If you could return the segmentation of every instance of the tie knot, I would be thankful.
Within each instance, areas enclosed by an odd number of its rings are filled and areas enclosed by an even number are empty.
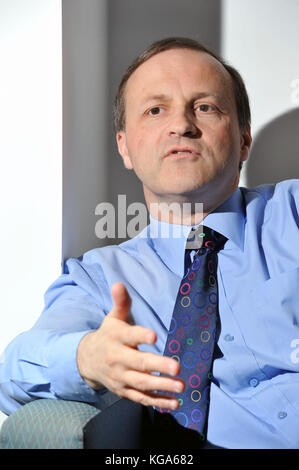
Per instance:
[[[225,236],[214,230],[206,226],[201,225],[196,229],[192,229],[188,237],[186,245],[186,249],[204,249],[203,252],[210,251],[218,251],[222,249],[227,239]]]

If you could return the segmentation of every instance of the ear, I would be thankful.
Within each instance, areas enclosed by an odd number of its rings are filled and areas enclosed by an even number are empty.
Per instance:
[[[119,153],[123,159],[124,165],[127,169],[133,169],[133,167],[128,151],[126,140],[126,135],[125,131],[118,131],[116,135],[116,137],[118,148]]]
[[[249,156],[249,153],[252,142],[251,129],[249,125],[247,128],[242,131],[241,130],[240,150],[240,162],[243,162],[247,160]]]

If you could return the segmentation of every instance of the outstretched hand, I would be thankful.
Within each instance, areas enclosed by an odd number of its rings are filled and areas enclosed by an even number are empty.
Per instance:
[[[105,387],[120,396],[147,406],[153,406],[166,409],[177,409],[179,405],[178,399],[174,398],[174,393],[181,393],[184,389],[184,382],[176,377],[179,373],[180,367],[177,361],[171,358],[152,353],[139,351],[138,344],[154,344],[157,339],[156,334],[153,330],[132,324],[130,315],[131,299],[123,283],[115,283],[111,289],[113,301],[113,307],[102,323],[99,329],[84,336],[79,345],[77,353],[77,360],[79,372],[88,385],[96,390]],[[157,372],[166,376],[152,375]],[[166,396],[158,392],[169,392]]]

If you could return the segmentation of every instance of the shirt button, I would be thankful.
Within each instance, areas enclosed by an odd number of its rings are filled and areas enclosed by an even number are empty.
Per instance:
[[[280,419],[284,419],[287,415],[287,413],[283,411],[280,411],[278,414],[278,418]]]
[[[251,378],[249,382],[249,384],[251,387],[255,387],[259,384],[259,380],[255,378]]]
[[[229,334],[227,334],[224,336],[224,340],[230,342],[234,340],[234,336]]]

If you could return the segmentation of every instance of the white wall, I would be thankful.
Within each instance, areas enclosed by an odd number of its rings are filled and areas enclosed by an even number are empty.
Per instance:
[[[299,178],[299,144],[298,140],[299,106],[299,30],[298,26],[299,12],[299,2],[295,0],[222,0],[222,55],[241,72],[247,86],[252,108],[252,130],[256,143],[252,151],[252,157],[244,168],[241,184],[251,186],[265,182],[274,182],[281,179],[294,177]],[[297,82],[298,89],[296,94],[295,86]]]
[[[0,157],[1,179],[0,191],[1,209],[1,226],[0,235],[1,257],[0,284],[1,288],[0,303],[0,353],[12,338],[20,332],[30,328],[40,314],[43,307],[43,296],[47,287],[60,273],[61,254],[62,158],[61,113],[62,109],[61,90],[61,0],[0,0],[0,52],[1,62],[0,85]]]

